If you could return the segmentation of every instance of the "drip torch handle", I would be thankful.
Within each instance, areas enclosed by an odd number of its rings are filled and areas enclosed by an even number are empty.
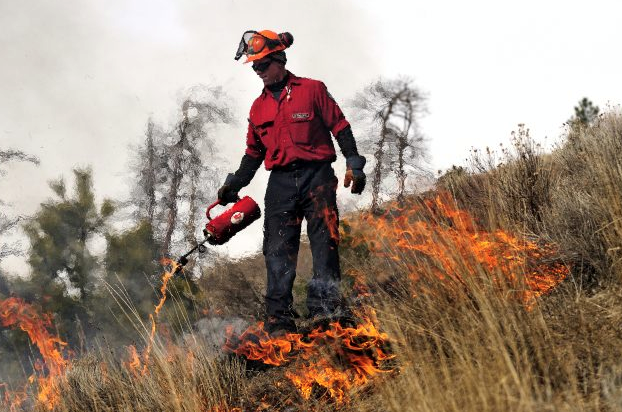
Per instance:
[[[217,199],[216,201],[207,208],[206,215],[208,221],[211,221],[212,219],[210,215],[211,210],[216,206],[220,204],[221,204],[221,199]],[[236,202],[240,200],[239,196],[236,197]]]
[[[210,215],[210,211],[216,206],[220,204],[221,200],[219,199],[217,199],[216,202],[215,202],[208,207],[206,212],[206,216],[209,222],[210,221],[212,220],[212,219]]]

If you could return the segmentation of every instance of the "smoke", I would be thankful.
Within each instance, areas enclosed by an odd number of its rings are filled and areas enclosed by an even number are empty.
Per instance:
[[[234,99],[238,121],[234,126],[219,130],[217,145],[222,157],[229,160],[229,170],[222,170],[223,175],[235,169],[244,149],[247,113],[254,98],[260,93],[261,83],[249,67],[233,60],[240,36],[247,29],[268,29],[291,32],[296,39],[288,52],[288,68],[297,75],[323,80],[342,107],[360,85],[377,75],[380,48],[373,36],[362,36],[365,28],[373,26],[372,18],[349,1],[331,2],[323,0],[311,4],[286,1],[259,2],[247,0],[202,3],[183,1],[114,0],[104,3],[93,1],[71,0],[58,4],[35,0],[27,3],[4,2],[0,3],[0,46],[5,64],[0,65],[0,149],[13,148],[37,157],[42,163],[33,171],[33,165],[17,163],[0,180],[0,190],[14,215],[32,215],[51,194],[47,181],[72,174],[71,170],[78,166],[92,165],[96,203],[105,197],[120,199],[129,196],[128,146],[142,141],[149,115],[159,124],[172,124],[177,121],[179,94],[201,84],[220,86]],[[213,318],[199,321],[197,329],[216,346],[224,342],[224,325],[233,324],[237,333],[247,325],[240,319]],[[262,235],[260,224],[255,224],[222,250],[237,255],[258,249]],[[246,193],[259,200],[263,198],[267,173],[260,171]],[[6,260],[5,271],[26,275],[29,268],[21,258]],[[86,335],[96,335],[103,325],[83,324]],[[129,283],[129,293],[142,294],[152,292]],[[16,355],[7,351],[3,359]],[[12,370],[2,374],[12,376]],[[2,284],[3,293],[9,290]],[[9,331],[0,331],[5,337]]]
[[[205,349],[210,349],[217,353],[222,354],[221,348],[224,346],[228,330],[236,336],[240,335],[251,324],[247,321],[238,317],[228,317],[210,316],[201,319],[196,322],[194,326],[196,330],[194,337],[198,337],[203,341]],[[184,338],[185,341],[192,341],[191,335],[186,335]]]
[[[128,145],[138,143],[143,137],[149,115],[159,124],[172,124],[178,111],[178,92],[200,84],[222,86],[236,103],[237,125],[219,130],[218,148],[234,169],[243,154],[248,111],[262,84],[249,67],[233,60],[239,39],[245,30],[270,28],[276,31],[290,31],[296,39],[288,52],[288,68],[297,75],[321,79],[342,106],[360,85],[378,74],[379,47],[374,36],[363,36],[365,30],[373,25],[372,18],[349,1],[304,3],[281,1],[260,2],[245,0],[201,3],[186,1],[158,0],[156,5],[145,0],[99,2],[70,0],[61,5],[40,1],[21,3],[3,2],[0,6],[0,46],[5,64],[0,67],[0,103],[1,145],[22,150],[41,159],[41,166],[35,173],[26,165],[17,165],[0,182],[0,190],[21,214],[32,214],[51,193],[46,182],[62,175],[68,176],[75,166],[92,165],[96,197],[120,198],[129,196],[130,189],[127,183]],[[242,253],[258,247],[261,231],[254,227],[240,243]],[[267,174],[259,173],[247,193],[255,198],[262,199]],[[18,265],[13,261],[10,270],[17,270]],[[222,176],[233,170],[222,170]]]

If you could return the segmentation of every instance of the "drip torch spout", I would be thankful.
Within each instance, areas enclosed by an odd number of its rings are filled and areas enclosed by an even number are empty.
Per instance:
[[[172,275],[176,275],[182,272],[184,266],[189,262],[188,257],[197,250],[200,253],[204,253],[207,249],[204,244],[208,241],[210,235],[206,235],[205,239],[200,243],[196,245],[189,251],[180,257],[177,261],[177,266],[175,271]]]

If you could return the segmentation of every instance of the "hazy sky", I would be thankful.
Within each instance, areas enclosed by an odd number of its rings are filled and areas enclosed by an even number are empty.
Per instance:
[[[429,113],[421,124],[429,143],[433,169],[443,169],[463,162],[470,148],[505,143],[518,123],[525,123],[537,138],[555,140],[578,100],[586,95],[602,108],[622,102],[622,57],[618,50],[622,35],[620,1],[444,1],[243,1],[116,0],[0,1],[0,149],[17,148],[40,157],[42,165],[13,164],[0,182],[0,198],[13,204],[11,213],[31,214],[51,194],[46,181],[63,175],[69,178],[72,167],[92,165],[98,196],[126,196],[128,166],[127,147],[142,140],[149,115],[162,125],[174,122],[184,90],[198,84],[221,84],[235,102],[238,125],[222,130],[219,136],[223,150],[235,169],[243,151],[247,112],[262,85],[249,66],[232,60],[242,33],[248,29],[288,31],[294,35],[294,44],[288,51],[288,68],[297,75],[322,79],[348,115],[346,103],[363,85],[379,76],[410,75],[429,96]],[[256,250],[262,227],[258,223],[239,240],[240,250]],[[266,173],[260,173],[246,193],[263,200]],[[347,201],[349,194],[344,191],[339,196]]]

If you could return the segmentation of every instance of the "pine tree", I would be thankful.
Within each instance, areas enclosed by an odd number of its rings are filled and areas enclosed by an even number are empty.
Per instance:
[[[599,108],[593,104],[594,103],[585,96],[583,99],[579,101],[578,105],[574,107],[575,114],[569,121],[570,124],[578,124],[582,126],[588,126],[592,124],[597,117],[599,113]]]
[[[90,169],[74,169],[75,189],[72,195],[68,195],[63,178],[49,184],[57,198],[43,203],[40,209],[30,221],[23,226],[32,247],[27,260],[32,270],[30,279],[16,279],[15,285],[21,297],[28,301],[40,303],[44,311],[58,315],[63,333],[71,339],[77,336],[72,322],[77,319],[84,323],[89,322],[91,305],[97,284],[101,281],[101,268],[97,259],[89,249],[89,242],[98,234],[105,234],[106,222],[115,210],[110,200],[104,200],[99,208],[96,204],[92,187],[92,178]]]

